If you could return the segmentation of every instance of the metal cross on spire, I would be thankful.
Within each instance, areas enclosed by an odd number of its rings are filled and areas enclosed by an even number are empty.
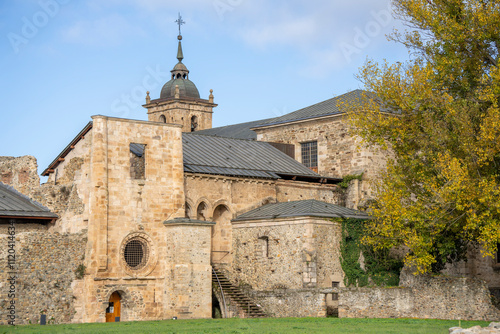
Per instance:
[[[178,14],[178,18],[175,22],[178,24],[179,28],[179,35],[181,35],[181,25],[185,24],[185,21],[183,21],[180,13]]]

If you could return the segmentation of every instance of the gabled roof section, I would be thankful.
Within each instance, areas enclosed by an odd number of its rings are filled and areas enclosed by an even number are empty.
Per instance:
[[[63,150],[42,173],[41,175],[44,176],[48,176],[52,173],[53,173],[56,167],[63,161],[66,156],[75,146],[79,141],[85,137],[85,136],[92,128],[93,124],[91,120]]]
[[[270,120],[269,121],[253,127],[256,128],[279,124],[311,119],[324,116],[328,116],[338,114],[345,112],[341,106],[344,104],[350,105],[354,104],[358,104],[367,97],[368,92],[358,89],[310,106],[284,115]]]
[[[197,134],[207,135],[220,137],[251,140],[256,140],[257,136],[255,132],[250,129],[258,126],[262,124],[270,123],[274,118],[270,118],[268,119],[260,120],[230,125],[208,129],[204,130],[196,131]]]
[[[315,200],[304,200],[300,201],[296,201],[279,203],[265,205],[256,209],[252,210],[237,217],[232,221],[239,221],[256,220],[280,218],[291,217],[301,217],[306,216],[313,217],[336,218],[346,218],[367,219],[371,218],[366,213],[337,205]]]
[[[282,175],[304,176],[314,178],[321,178],[321,176],[272,146],[265,142],[217,137],[197,134],[198,132],[193,133],[183,133],[183,144],[184,170],[187,172],[235,176],[242,176],[277,179]]]
[[[58,218],[57,214],[52,213],[48,208],[20,193],[13,188],[1,182],[0,183],[0,218],[7,218],[5,217],[14,218],[41,219],[45,219],[50,220]]]

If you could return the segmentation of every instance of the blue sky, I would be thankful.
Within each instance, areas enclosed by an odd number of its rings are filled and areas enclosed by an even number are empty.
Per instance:
[[[208,98],[210,88],[214,90],[215,102],[219,104],[214,113],[213,126],[219,126],[278,116],[362,87],[355,76],[367,58],[392,62],[408,60],[408,52],[401,46],[387,40],[385,35],[402,25],[390,16],[389,0],[357,0],[348,1],[330,0],[177,0],[9,0],[0,3],[0,54],[2,122],[0,155],[14,156],[33,155],[37,158],[40,173],[85,125],[96,114],[147,120],[144,104],[145,90],[151,91],[151,98],[158,98],[162,85],[169,80],[169,72],[176,63],[177,39],[178,30],[175,22],[179,11],[187,24],[182,25],[184,62],[190,71],[190,78],[197,86],[202,98]]]

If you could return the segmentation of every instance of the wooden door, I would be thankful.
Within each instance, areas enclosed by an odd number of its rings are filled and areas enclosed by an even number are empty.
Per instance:
[[[108,308],[106,310],[106,322],[115,322],[116,317],[120,317],[121,315],[121,304],[120,302],[121,298],[118,292],[115,292],[110,296]]]

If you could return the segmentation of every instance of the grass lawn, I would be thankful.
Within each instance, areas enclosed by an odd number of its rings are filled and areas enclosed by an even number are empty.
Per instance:
[[[104,323],[83,324],[51,325],[42,326],[38,325],[8,326],[0,326],[0,333],[121,333],[260,333],[354,333],[358,334],[367,333],[373,334],[380,333],[395,333],[399,334],[410,333],[423,333],[427,334],[436,333],[448,334],[448,328],[459,325],[459,321],[408,319],[368,319],[326,318],[284,318],[244,319],[234,318],[230,319],[186,320],[173,320],[138,322]],[[476,325],[487,326],[489,322],[477,321],[462,321],[461,325],[464,329]]]

